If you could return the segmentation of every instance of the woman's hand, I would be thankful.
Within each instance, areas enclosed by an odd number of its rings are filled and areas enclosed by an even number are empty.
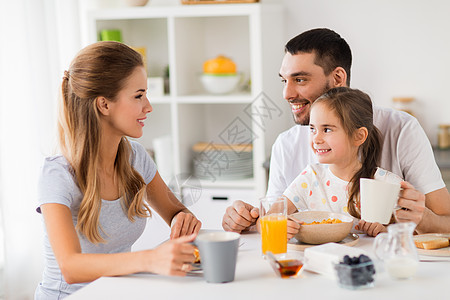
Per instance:
[[[185,276],[192,268],[191,262],[192,264],[195,260],[194,251],[195,246],[191,243],[196,237],[198,233],[195,233],[190,235],[176,238],[164,243],[153,250],[145,251],[145,255],[149,255],[147,270],[150,272],[158,274],[174,276]]]
[[[171,224],[171,230],[170,239],[174,239],[182,236],[189,235],[194,233],[197,234],[202,226],[201,222],[192,214],[181,211],[173,217]]]
[[[358,225],[355,226],[355,229],[358,230],[365,232],[367,235],[375,237],[376,236],[380,233],[385,232],[387,232],[387,226],[385,226],[377,222],[371,223],[372,222],[367,222],[363,220],[360,220],[358,224]]]

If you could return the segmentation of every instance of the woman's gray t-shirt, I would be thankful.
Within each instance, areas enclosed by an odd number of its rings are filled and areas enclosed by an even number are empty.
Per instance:
[[[146,224],[146,218],[134,217],[135,221],[131,222],[122,208],[121,199],[111,201],[103,200],[99,218],[100,232],[106,243],[92,244],[85,236],[78,233],[82,253],[115,253],[131,251],[131,247],[143,232]],[[47,203],[57,203],[68,206],[71,211],[74,226],[76,226],[79,208],[83,196],[77,184],[69,163],[62,155],[46,158],[40,175],[38,195],[39,206],[36,211],[40,212],[40,205]],[[45,264],[42,281],[36,289],[35,299],[60,299],[74,292],[87,284],[69,284],[64,280],[53,252],[44,225],[44,252]],[[143,178],[146,184],[152,181],[156,173],[156,166],[142,145],[134,141],[130,141],[133,150],[130,159],[133,167]]]

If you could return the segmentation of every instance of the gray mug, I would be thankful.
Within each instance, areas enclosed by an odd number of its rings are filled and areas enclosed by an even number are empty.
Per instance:
[[[205,233],[200,233],[195,240],[194,244],[198,247],[200,255],[201,263],[206,281],[210,283],[221,283],[230,282],[234,280],[237,255],[239,244],[240,234],[232,232],[209,232]]]

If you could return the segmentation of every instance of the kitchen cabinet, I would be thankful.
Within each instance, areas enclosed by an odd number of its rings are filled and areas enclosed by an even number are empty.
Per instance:
[[[443,178],[448,190],[450,187],[450,149],[441,149],[435,148],[434,150],[433,148],[435,158],[437,164],[440,169]]]
[[[158,96],[148,95],[153,108],[144,128],[144,136],[138,140],[147,148],[151,149],[156,138],[170,136],[172,153],[167,153],[171,159],[171,175],[164,178],[168,184],[177,176],[193,174],[193,145],[199,142],[209,143],[213,148],[215,144],[252,144],[253,177],[222,180],[218,178],[197,180],[201,189],[222,189],[226,195],[231,190],[243,191],[243,195],[252,195],[248,201],[257,205],[257,199],[266,193],[267,177],[263,164],[269,154],[276,135],[286,128],[287,116],[281,100],[282,86],[278,77],[279,68],[284,51],[283,24],[283,10],[280,4],[241,4],[189,5],[131,7],[90,10],[82,13],[83,39],[84,45],[97,41],[100,31],[106,29],[120,29],[123,42],[131,46],[146,48],[147,72],[149,77],[162,77],[168,65],[170,89],[168,93]],[[219,95],[208,94],[200,84],[203,62],[219,55],[230,57],[236,63],[239,74],[243,77],[242,86],[247,86],[231,94]]]

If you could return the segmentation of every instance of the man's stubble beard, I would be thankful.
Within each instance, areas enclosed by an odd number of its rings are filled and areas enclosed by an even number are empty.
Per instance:
[[[296,125],[309,125],[310,121],[310,111],[311,105],[309,108],[308,114],[301,119],[299,120],[298,121],[296,116],[293,112],[293,118]],[[327,92],[331,89],[329,83],[329,81],[327,81],[323,90],[322,91],[322,92],[310,105],[321,96]]]
[[[297,118],[294,113],[293,115],[292,113],[294,121],[296,125],[309,125],[310,118],[309,116],[309,112],[308,115],[303,118],[299,120]]]

